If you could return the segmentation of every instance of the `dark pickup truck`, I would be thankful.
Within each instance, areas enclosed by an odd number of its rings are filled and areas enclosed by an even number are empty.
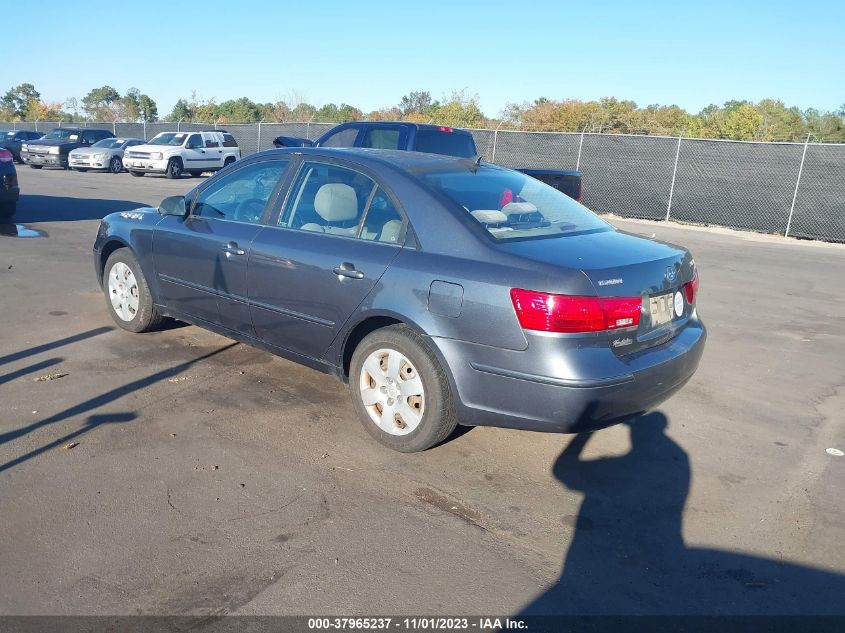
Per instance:
[[[68,168],[68,156],[71,151],[80,147],[86,147],[106,138],[115,137],[111,131],[87,128],[55,128],[39,139],[27,141],[22,144],[20,155],[21,159],[33,169],[40,169],[45,166]]]
[[[272,141],[275,147],[303,147],[308,146],[331,147],[357,147],[381,149],[397,149],[442,154],[459,157],[476,158],[478,154],[474,139],[469,131],[450,127],[403,122],[366,122],[359,121],[341,124],[331,129],[314,141],[297,137],[279,136]],[[536,169],[516,169],[553,187],[580,202],[582,191],[582,177],[579,171]]]

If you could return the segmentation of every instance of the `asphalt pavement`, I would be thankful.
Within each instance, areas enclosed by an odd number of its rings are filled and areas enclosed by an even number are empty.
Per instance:
[[[586,435],[564,436],[485,428],[465,429],[439,447],[414,456],[395,453],[372,442],[353,414],[346,388],[335,379],[195,327],[175,325],[164,331],[135,336],[114,327],[94,276],[90,251],[100,216],[149,204],[190,189],[199,180],[22,169],[18,169],[23,195],[16,220],[35,237],[0,236],[0,614],[515,614],[528,612],[674,614],[680,613],[845,614],[845,458],[827,450],[845,448],[845,247],[662,224],[617,222],[618,227],[690,247],[701,273],[699,311],[710,331],[705,357],[693,381],[658,410],[633,422]]]

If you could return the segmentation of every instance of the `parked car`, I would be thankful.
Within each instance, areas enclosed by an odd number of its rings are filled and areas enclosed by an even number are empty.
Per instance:
[[[21,156],[24,162],[34,169],[40,169],[45,166],[60,167],[64,169],[68,168],[68,156],[71,151],[79,147],[87,147],[103,139],[115,137],[113,133],[107,130],[83,128],[55,128],[39,139],[22,143]]]
[[[21,147],[23,142],[39,139],[44,136],[43,132],[30,131],[26,130],[17,130],[3,133],[0,137],[0,148],[8,149],[13,155],[15,161],[22,162],[21,155]]]
[[[179,178],[186,172],[198,177],[204,172],[217,171],[241,158],[240,150],[233,136],[229,133],[217,130],[198,132],[164,132],[159,134],[145,144],[131,148],[124,158],[124,166],[134,176],[142,176],[147,173],[157,173],[164,174],[169,178]]]
[[[127,148],[145,144],[144,139],[126,138],[107,138],[97,142],[88,148],[78,148],[69,153],[69,167],[80,172],[91,170],[104,170],[116,174],[124,170],[123,159],[124,153]]]
[[[111,214],[101,222],[94,246],[94,266],[113,320],[122,328],[136,333],[156,328],[166,316],[187,321],[334,375],[349,383],[354,408],[366,429],[387,446],[406,452],[422,450],[446,438],[458,423],[569,432],[611,424],[655,407],[680,388],[696,371],[707,334],[696,312],[697,271],[690,253],[682,248],[620,232],[563,193],[521,173],[476,160],[389,150],[305,148],[257,153],[214,176],[183,196],[165,198],[158,208]]]
[[[274,147],[356,147],[382,149],[395,149],[448,155],[458,157],[475,157],[479,154],[472,134],[467,130],[443,126],[401,122],[356,121],[342,124],[332,128],[315,141],[297,137],[278,136],[273,141]],[[580,202],[582,198],[582,174],[578,171],[542,169],[520,169],[518,170],[552,186]]]
[[[0,148],[0,219],[6,219],[14,216],[19,195],[19,186],[12,152],[4,148]]]

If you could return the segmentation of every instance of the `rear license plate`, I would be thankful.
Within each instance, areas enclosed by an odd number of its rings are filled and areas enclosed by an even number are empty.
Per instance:
[[[649,298],[649,309],[652,326],[655,327],[672,321],[674,313],[674,293],[668,293]]]

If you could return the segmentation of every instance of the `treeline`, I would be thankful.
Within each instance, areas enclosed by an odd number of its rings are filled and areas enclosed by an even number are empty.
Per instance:
[[[136,88],[130,88],[122,95],[111,86],[96,87],[80,100],[72,97],[61,103],[46,103],[32,84],[25,83],[8,90],[0,100],[0,120],[123,121],[133,122],[174,121],[213,123],[300,122],[333,123],[357,120],[403,120],[469,128],[644,134],[761,141],[801,141],[809,134],[816,140],[845,142],[845,104],[836,112],[788,107],[779,100],[765,99],[755,103],[748,101],[728,101],[721,106],[709,105],[696,114],[674,105],[639,107],[635,102],[611,97],[590,101],[570,99],[560,101],[543,98],[520,104],[509,102],[498,118],[488,118],[480,109],[477,97],[455,92],[441,100],[434,100],[428,91],[416,91],[402,97],[398,105],[368,112],[346,103],[315,106],[294,94],[274,102],[258,103],[246,97],[218,102],[214,99],[199,100],[195,94],[178,100],[171,112],[161,118],[154,100]]]

